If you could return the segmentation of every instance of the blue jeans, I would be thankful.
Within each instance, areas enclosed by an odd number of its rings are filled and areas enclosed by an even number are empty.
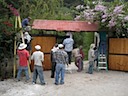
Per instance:
[[[39,74],[40,83],[43,84],[45,83],[44,79],[43,70],[42,66],[39,66],[35,65],[34,67],[33,78],[33,82],[36,83],[37,77]]]
[[[89,65],[88,72],[89,74],[93,74],[93,71],[94,61],[89,61]]]
[[[56,70],[55,83],[58,84],[59,84],[59,78],[61,74],[60,84],[63,84],[64,82],[65,70],[65,65],[63,64],[56,64]]]
[[[25,67],[19,66],[18,70],[17,79],[20,80],[21,78],[21,74],[24,69],[26,76],[26,80],[27,80],[31,79],[29,78],[28,67],[27,66]]]
[[[106,54],[107,46],[106,47],[106,42],[105,41],[101,41],[100,43],[99,50],[100,54]]]

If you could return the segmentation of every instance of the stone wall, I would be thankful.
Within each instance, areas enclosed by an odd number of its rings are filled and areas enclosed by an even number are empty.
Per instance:
[[[3,80],[8,78],[12,78],[13,74],[13,58],[9,59],[11,58],[4,58],[0,63],[0,80],[3,81]]]

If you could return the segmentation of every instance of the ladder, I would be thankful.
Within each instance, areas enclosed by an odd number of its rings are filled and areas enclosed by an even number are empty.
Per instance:
[[[102,69],[106,70],[107,71],[108,71],[107,60],[106,55],[104,54],[99,54],[98,59],[98,68],[97,66],[98,71]]]

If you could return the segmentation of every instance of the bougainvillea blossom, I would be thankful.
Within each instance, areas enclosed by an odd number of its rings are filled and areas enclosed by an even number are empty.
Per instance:
[[[10,23],[11,22],[5,21],[2,23],[8,26],[8,27],[12,27],[14,25]]]
[[[13,5],[8,5],[8,7],[15,16],[19,16],[19,13],[17,9],[13,7],[11,6]]]

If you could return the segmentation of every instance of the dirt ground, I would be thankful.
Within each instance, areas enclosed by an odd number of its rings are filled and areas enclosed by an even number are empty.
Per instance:
[[[41,86],[40,84],[33,85],[30,81],[29,83],[25,83],[25,79],[23,76],[22,79],[20,82],[16,82],[12,79],[8,79],[0,82],[0,96],[128,96],[128,74],[127,72],[115,71],[110,71],[106,72],[105,70],[98,71],[100,72],[94,71],[94,74],[88,74],[86,73],[88,66],[88,62],[84,62],[84,70],[81,72],[77,72],[77,69],[73,62],[71,66],[70,64],[70,68],[72,68],[72,73],[70,73],[66,72],[65,79],[65,84],[63,85],[54,85],[54,79],[50,78],[50,71],[45,71],[44,73],[45,81],[49,84]],[[39,83],[39,79],[38,78],[38,83]]]

